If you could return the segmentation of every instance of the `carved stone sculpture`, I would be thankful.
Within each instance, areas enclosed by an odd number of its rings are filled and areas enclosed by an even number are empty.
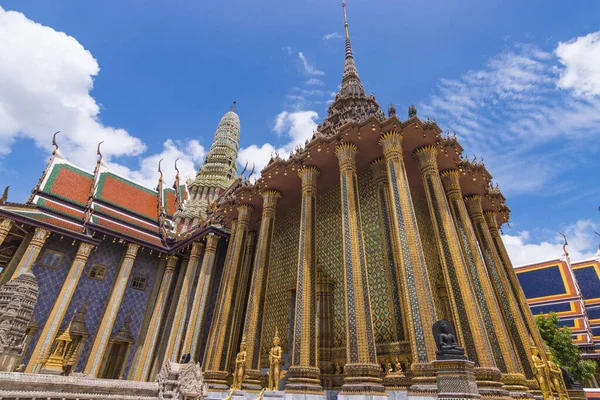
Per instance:
[[[27,328],[33,317],[33,311],[38,295],[38,285],[35,276],[30,272],[26,272],[0,287],[0,371],[13,371],[22,351],[22,347],[26,334]]]
[[[466,359],[463,347],[459,346],[456,340],[456,333],[451,323],[446,320],[439,320],[433,324],[432,330],[438,350],[436,353],[437,360],[464,360]]]
[[[276,329],[275,337],[274,335],[273,340],[273,347],[270,349],[269,354],[270,369],[269,372],[267,389],[270,390],[277,391],[279,387],[279,383],[281,371],[282,357],[282,349],[280,345],[280,339],[278,335],[278,330]]]
[[[171,362],[166,362],[160,372],[157,378],[158,386],[158,399],[162,400],[166,399],[179,400],[198,400],[208,396],[208,387],[204,382],[202,372],[198,363],[179,364]]]

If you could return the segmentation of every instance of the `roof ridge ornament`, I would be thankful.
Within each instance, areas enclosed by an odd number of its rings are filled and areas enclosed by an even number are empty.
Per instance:
[[[55,155],[59,148],[58,143],[57,145],[56,138],[57,134],[61,132],[60,131],[56,131],[53,135],[52,142],[52,144],[55,148],[52,153],[52,155]]]

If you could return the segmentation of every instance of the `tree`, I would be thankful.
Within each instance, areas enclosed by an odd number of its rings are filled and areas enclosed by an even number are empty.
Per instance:
[[[583,382],[593,378],[596,367],[596,362],[589,360],[583,360],[580,349],[573,343],[571,330],[567,327],[559,327],[559,320],[556,314],[552,312],[546,316],[541,314],[535,317],[535,321],[542,336],[553,356],[553,360],[560,366],[564,368],[568,371],[575,381]]]

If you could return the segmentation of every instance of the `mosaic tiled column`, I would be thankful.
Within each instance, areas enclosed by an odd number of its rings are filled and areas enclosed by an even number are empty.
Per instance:
[[[178,260],[177,256],[172,255],[168,257],[166,265],[157,296],[153,309],[146,336],[143,342],[139,353],[139,357],[135,360],[128,378],[132,380],[145,381],[149,379],[149,375],[152,365],[152,359],[156,349],[162,320],[167,308],[167,300],[170,287],[171,287],[176,267]]]
[[[0,222],[0,245],[3,243],[10,230],[14,224],[14,220],[9,219],[7,218],[3,218]]]
[[[193,242],[190,254],[181,288],[176,310],[170,330],[167,346],[164,357],[164,361],[179,362],[180,350],[186,328],[185,324],[187,315],[188,307],[193,289],[193,285],[204,244],[197,242]]]
[[[122,261],[110,295],[107,301],[105,310],[96,332],[92,346],[90,350],[84,373],[93,377],[97,377],[114,325],[129,278],[140,246],[136,244],[129,243]]]
[[[90,254],[94,246],[92,244],[81,242],[75,257],[59,293],[40,334],[25,370],[28,373],[39,373],[50,355],[51,348],[62,322],[86,264]],[[59,375],[64,371],[60,370],[55,372]]]
[[[243,319],[247,301],[247,294],[250,282],[250,272],[252,268],[254,252],[256,245],[257,235],[257,231],[248,231],[243,258],[238,268],[240,269],[239,277],[234,288],[235,294],[233,312],[233,316],[231,326],[231,333],[228,340],[227,353],[227,357],[229,360],[229,365],[234,366],[237,354],[242,337],[244,323]]]
[[[527,326],[529,335],[533,340],[537,348],[540,349],[545,349],[546,345],[540,334],[531,311],[528,304],[522,288],[519,282],[501,237],[496,219],[496,213],[491,211],[486,211],[484,214],[485,221],[491,236],[494,247],[498,256],[499,260],[503,267],[509,281],[513,296],[518,304]],[[540,350],[540,358],[545,359],[544,351]]]
[[[263,209],[261,222],[254,261],[254,267],[251,282],[243,333],[247,343],[247,359],[249,363],[246,371],[247,377],[244,381],[244,388],[251,389],[260,389],[260,354],[262,319],[270,261],[276,212],[277,201],[281,196],[280,192],[273,190],[266,190],[261,193],[263,200]]]
[[[11,279],[14,279],[23,273],[30,271],[40,252],[46,240],[49,236],[50,232],[42,228],[36,228],[33,236],[28,247],[22,257],[13,274]]]
[[[365,394],[371,396],[383,395],[385,391],[380,377],[381,366],[377,364],[377,357],[373,332],[372,312],[370,301],[366,258],[360,212],[360,203],[358,197],[358,186],[355,160],[358,149],[354,143],[343,143],[336,147],[335,153],[339,160],[341,197],[344,279],[346,314],[346,363],[344,369],[344,382],[340,395]]]
[[[475,293],[470,280],[466,262],[461,251],[460,242],[454,224],[451,212],[447,203],[437,165],[437,149],[433,146],[424,146],[416,150],[413,154],[418,164],[422,178],[433,227],[440,254],[440,261],[450,300],[454,323],[458,336],[459,342],[465,347],[468,358],[478,366],[489,367],[493,365],[493,360],[490,347],[476,300]]]
[[[212,390],[228,390],[226,381],[229,371],[227,352],[231,335],[231,327],[234,316],[234,309],[236,293],[234,289],[237,285],[240,274],[240,268],[245,250],[250,220],[253,210],[252,205],[242,204],[237,206],[238,216],[235,237],[230,241],[229,246],[228,264],[224,266],[222,281],[220,285],[219,298],[211,324],[210,333],[204,360],[205,378]]]
[[[396,236],[391,232],[396,226],[392,222],[391,198],[386,164],[383,158],[378,158],[371,163],[373,178],[377,186],[377,195],[382,241],[386,259],[388,280],[391,293],[389,294],[391,307],[394,313],[394,327],[396,334],[395,340],[398,341],[404,340],[409,337],[403,317],[407,315],[401,289],[402,285],[399,268],[395,267],[401,265],[401,255],[396,251],[398,247],[393,245],[393,241]]]
[[[298,173],[301,180],[302,189],[301,211],[296,289],[295,314],[292,349],[292,364],[289,370],[290,377],[285,387],[286,393],[310,394],[323,395],[320,379],[320,372],[318,365],[316,321],[316,245],[315,240],[317,179],[320,171],[314,166],[304,166],[299,169]]]
[[[191,354],[192,360],[196,360],[196,355],[201,334],[204,323],[206,304],[210,290],[214,270],[216,262],[216,257],[217,247],[220,237],[211,233],[206,236],[206,246],[194,297],[188,323],[187,324],[187,330],[181,354]]]
[[[480,196],[474,195],[465,197],[465,203],[473,224],[473,225],[488,272],[492,280],[495,292],[504,318],[504,322],[510,334],[515,351],[519,358],[522,369],[527,379],[532,379],[533,375],[530,357],[531,353],[529,343],[528,334],[524,319],[516,300],[512,295],[512,291],[498,255],[495,248],[483,214]]]
[[[469,269],[470,275],[488,339],[496,365],[502,373],[502,380],[507,390],[513,394],[518,392],[520,397],[527,389],[524,376],[514,352],[509,334],[502,318],[502,313],[494,292],[492,284],[478,249],[477,240],[462,194],[459,181],[460,174],[458,170],[447,170],[441,173],[441,177],[460,241],[465,259]]]
[[[402,152],[402,135],[395,131],[390,131],[382,135],[379,142],[383,149],[391,197],[392,221],[394,228],[390,231],[394,235],[393,244],[400,257],[401,264],[395,266],[401,277],[403,298],[408,314],[408,331],[412,337],[407,338],[411,344],[413,367],[414,373],[419,374],[421,369],[426,370],[429,362],[435,360],[436,346],[431,329],[436,316],[426,269],[425,259],[421,243]]]

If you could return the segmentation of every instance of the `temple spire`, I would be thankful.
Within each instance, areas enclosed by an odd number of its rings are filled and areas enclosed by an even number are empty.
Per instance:
[[[345,59],[344,70],[340,94],[344,97],[349,96],[366,96],[358,74],[354,60],[349,34],[346,6],[345,0],[342,4],[344,16],[345,40]]]

